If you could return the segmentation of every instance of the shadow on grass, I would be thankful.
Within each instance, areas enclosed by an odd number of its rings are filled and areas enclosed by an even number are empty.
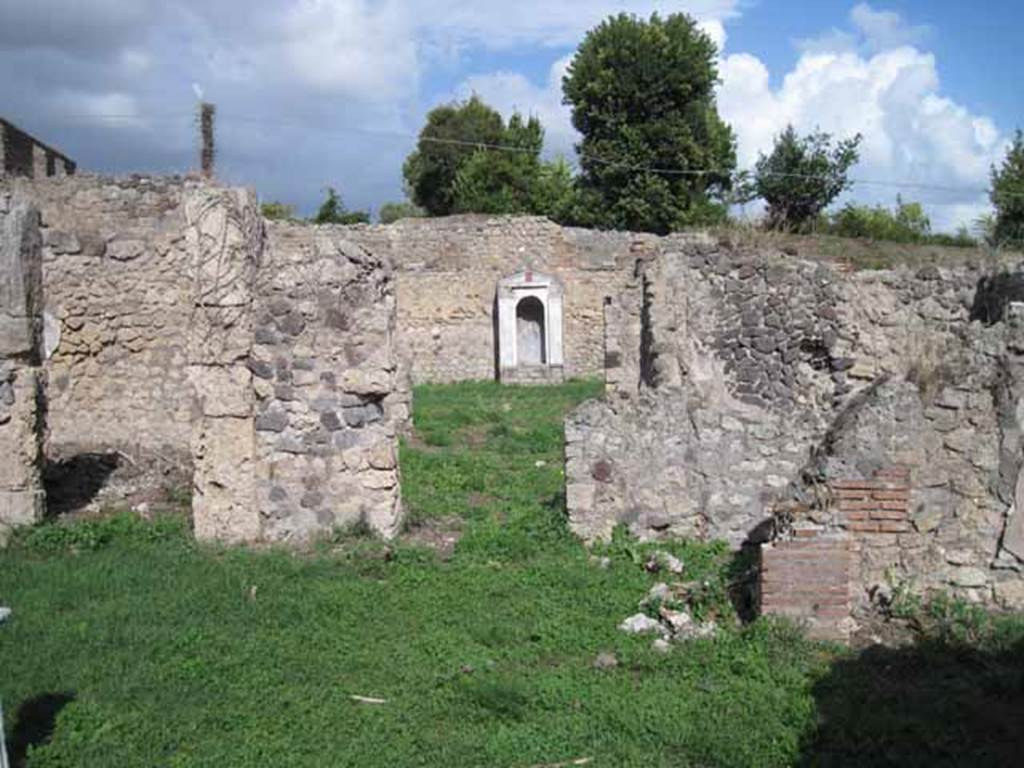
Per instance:
[[[818,726],[803,747],[800,766],[1007,766],[1024,764],[1024,639],[995,652],[929,641],[899,649],[876,646],[837,663],[812,689],[818,712]]]
[[[759,546],[745,543],[740,549],[732,553],[726,568],[726,579],[728,596],[738,617],[743,624],[748,624],[759,617],[757,590],[757,585],[760,559]]]
[[[52,738],[57,716],[64,707],[75,699],[73,691],[43,694],[24,701],[18,710],[9,742],[11,764],[12,768],[19,768],[24,765],[30,748],[44,744]]]

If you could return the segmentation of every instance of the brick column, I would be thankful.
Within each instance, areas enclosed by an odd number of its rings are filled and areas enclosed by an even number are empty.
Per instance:
[[[887,569],[899,562],[900,537],[912,531],[910,516],[910,469],[904,466],[895,466],[876,471],[870,479],[834,479],[829,482],[835,515],[831,526],[799,524],[790,538],[762,546],[761,589],[761,613],[780,615],[808,622],[808,633],[810,637],[842,641],[848,639],[851,613],[864,591],[865,583],[882,577]]]
[[[0,543],[5,540],[11,528],[40,520],[44,510],[44,497],[41,480],[43,416],[41,407],[43,378],[41,373],[42,281],[41,242],[38,212],[30,206],[12,204],[9,196],[0,194],[0,457]]]
[[[854,585],[859,581],[856,577],[857,559],[853,543],[848,535],[819,533],[790,540],[783,540],[761,546],[760,591],[761,612],[766,615],[784,616],[807,624],[808,637],[843,642],[849,639]]]

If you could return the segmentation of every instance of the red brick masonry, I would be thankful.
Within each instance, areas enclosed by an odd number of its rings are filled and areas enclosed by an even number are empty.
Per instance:
[[[852,611],[851,586],[856,583],[855,572],[857,558],[852,556],[853,541],[848,536],[841,534],[837,536],[822,536],[782,541],[761,547],[760,589],[761,613],[806,621],[809,636],[814,638],[841,641],[848,639],[847,619]]]
[[[859,538],[873,538],[859,536],[863,534],[897,534],[910,532],[909,502],[910,494],[908,469],[900,467],[877,472],[873,480],[838,480],[831,483],[832,494],[839,511],[839,525]]]
[[[763,546],[761,552],[760,595],[762,613],[789,617],[807,622],[809,635],[814,638],[842,641],[848,639],[848,619],[860,587],[860,550],[865,546],[876,552],[888,551],[873,548],[894,545],[897,535],[910,532],[910,470],[904,466],[877,471],[871,480],[835,480],[830,485],[837,514],[838,530],[807,526],[797,528],[792,539],[778,541]]]

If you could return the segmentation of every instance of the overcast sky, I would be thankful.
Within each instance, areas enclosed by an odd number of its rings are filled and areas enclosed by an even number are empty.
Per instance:
[[[953,190],[904,189],[903,197],[924,201],[938,229],[970,221],[987,208],[988,167],[1001,159],[1015,126],[1024,122],[1019,0],[979,3],[927,0],[880,5],[812,0],[696,0],[671,3],[593,0],[519,0],[513,4],[435,0],[0,0],[0,114],[70,154],[84,170],[107,172],[184,172],[196,166],[195,92],[218,104],[218,172],[225,180],[254,186],[263,198],[287,201],[308,213],[329,183],[339,188],[350,207],[370,208],[402,197],[401,165],[430,106],[476,92],[507,115],[513,108],[539,116],[547,129],[547,153],[572,155],[575,137],[561,99],[561,74],[586,29],[620,9],[639,14],[685,10],[699,19],[721,48],[719,109],[738,134],[740,165],[749,166],[788,122],[805,131],[818,126],[839,136],[863,133],[862,160],[852,175],[863,180],[909,182]],[[863,201],[893,204],[897,188],[861,183],[853,194]]]

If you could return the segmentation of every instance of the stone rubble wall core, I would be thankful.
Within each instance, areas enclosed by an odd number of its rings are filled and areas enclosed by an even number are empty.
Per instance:
[[[402,382],[394,352],[395,307],[390,266],[348,241],[340,228],[277,224],[266,229],[251,195],[233,190],[201,190],[186,199],[187,240],[193,252],[195,314],[189,341],[189,374],[196,391],[199,417],[193,421],[192,452],[196,468],[193,512],[197,537],[225,541],[271,541],[302,543],[339,528],[362,523],[389,539],[399,531],[401,512],[397,459],[398,435],[409,418],[409,392]]]
[[[261,269],[254,309],[254,344],[250,360],[256,404],[257,497],[265,534],[275,540],[305,539],[317,531],[362,523],[388,538],[398,533],[401,520],[398,462],[398,435],[409,426],[411,394],[396,354],[396,316],[394,275],[389,264],[349,239],[344,228],[277,224],[270,226],[269,262]]]
[[[833,265],[774,252],[770,248],[742,249],[703,236],[665,237],[654,254],[638,261],[638,291],[607,311],[620,333],[606,329],[608,357],[618,362],[632,355],[640,362],[609,377],[607,398],[582,404],[566,419],[566,491],[570,527],[586,540],[607,538],[618,524],[643,538],[678,536],[725,539],[734,547],[764,545],[777,573],[788,541],[811,536],[851,542],[839,571],[853,573],[850,606],[862,610],[880,586],[898,584],[919,592],[937,588],[977,602],[1008,608],[1024,608],[1024,517],[1015,511],[1024,501],[1021,478],[1024,347],[1021,336],[1024,281],[1004,263],[846,273]],[[802,607],[813,620],[813,588]],[[777,589],[763,605],[782,605]]]

